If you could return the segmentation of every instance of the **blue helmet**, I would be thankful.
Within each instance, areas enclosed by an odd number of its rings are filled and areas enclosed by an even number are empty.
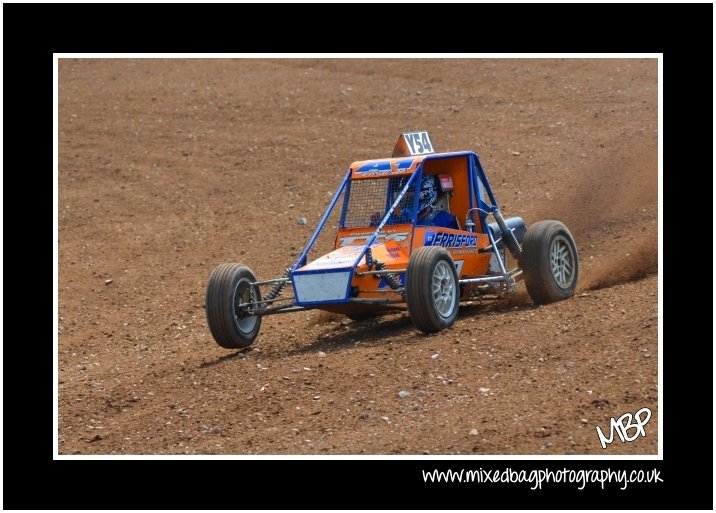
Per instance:
[[[420,189],[418,203],[418,214],[434,206],[438,197],[438,192],[435,185],[434,176],[427,174],[423,174],[420,183]],[[413,217],[413,213],[412,209],[414,197],[410,190],[403,199],[402,204],[402,211],[410,217]]]

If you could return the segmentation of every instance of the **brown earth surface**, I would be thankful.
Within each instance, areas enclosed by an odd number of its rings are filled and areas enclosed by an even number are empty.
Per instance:
[[[58,445],[60,455],[153,454],[327,454],[476,455],[656,454],[658,449],[657,238],[657,61],[640,59],[291,59],[167,59],[61,59],[59,66],[59,188]],[[510,302],[463,305],[453,328],[428,337],[415,330],[406,312],[360,323],[321,310],[265,317],[260,334],[248,351],[222,350],[210,337],[202,305],[210,271],[221,262],[243,262],[260,278],[276,277],[303,247],[351,161],[389,156],[401,130],[428,129],[438,151],[471,150],[478,152],[505,215],[521,215],[529,223],[552,218],[565,222],[577,240],[583,269],[577,295],[568,301],[536,307],[523,292]],[[601,448],[595,428],[609,429],[609,419],[647,407],[653,412],[644,438]]]

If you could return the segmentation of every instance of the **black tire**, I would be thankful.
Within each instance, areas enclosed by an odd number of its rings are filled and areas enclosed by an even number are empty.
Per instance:
[[[415,326],[424,333],[433,333],[449,327],[453,324],[458,314],[460,289],[455,266],[450,254],[446,249],[431,246],[417,248],[411,255],[406,272],[405,295],[409,314]]]
[[[523,242],[520,262],[528,292],[534,303],[543,304],[562,300],[574,296],[579,274],[579,260],[575,241],[566,226],[557,220],[544,220],[531,225],[528,229]]]
[[[235,263],[217,265],[210,275],[207,287],[205,301],[207,322],[214,340],[222,347],[228,349],[246,348],[256,339],[261,323],[261,316],[248,315],[237,308],[237,304],[261,300],[259,287],[249,285],[257,280],[249,268]]]

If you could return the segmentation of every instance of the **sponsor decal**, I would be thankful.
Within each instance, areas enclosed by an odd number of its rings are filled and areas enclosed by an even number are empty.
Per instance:
[[[391,257],[396,258],[400,257],[400,252],[399,248],[391,246],[390,247],[386,247],[387,252]]]
[[[414,161],[413,159],[402,159],[395,162],[395,172],[407,172],[410,168],[412,165]]]
[[[372,164],[367,164],[359,168],[356,172],[364,176],[377,176],[386,174],[390,174],[392,170],[389,161],[379,161]]]
[[[426,231],[424,239],[424,246],[438,246],[448,248],[477,248],[477,236],[473,235]]]
[[[357,234],[339,239],[340,242],[339,247],[349,246],[358,241],[366,241],[373,235],[373,231],[369,233],[361,234]],[[378,234],[376,241],[388,241],[392,240],[398,242],[405,241],[408,237],[408,232],[400,232],[400,233]]]
[[[362,177],[383,176],[393,174],[402,174],[407,173],[415,160],[411,158],[406,159],[401,159],[396,161],[391,164],[390,160],[379,161],[363,165],[354,172],[358,174]]]

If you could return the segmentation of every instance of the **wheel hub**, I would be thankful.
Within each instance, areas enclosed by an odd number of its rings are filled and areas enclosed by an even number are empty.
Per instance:
[[[448,264],[444,261],[440,261],[436,266],[433,275],[433,282],[432,287],[434,304],[437,311],[441,316],[446,318],[451,315],[455,307],[456,302],[454,293],[455,289],[455,283],[452,272]]]
[[[572,284],[574,277],[575,257],[571,246],[565,237],[558,235],[553,241],[550,250],[550,269],[556,284],[563,289],[568,289]]]

